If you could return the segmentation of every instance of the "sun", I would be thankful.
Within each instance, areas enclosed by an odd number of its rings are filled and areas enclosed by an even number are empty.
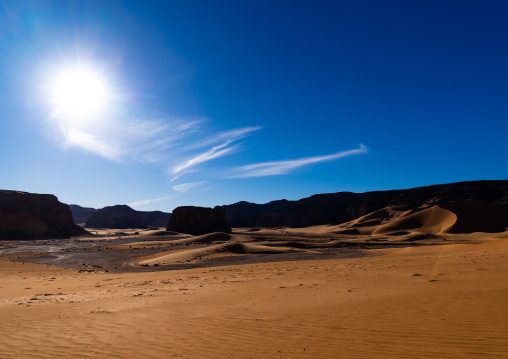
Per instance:
[[[90,120],[99,115],[106,110],[107,106],[111,99],[111,92],[104,77],[98,72],[86,67],[76,67],[74,68],[67,68],[55,74],[50,87],[50,102],[56,115],[60,117],[65,117],[70,121],[83,121]]]

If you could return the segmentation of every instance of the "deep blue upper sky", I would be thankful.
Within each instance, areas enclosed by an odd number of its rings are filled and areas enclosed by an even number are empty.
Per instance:
[[[170,210],[180,205],[214,206],[244,200],[261,203],[276,199],[297,199],[316,193],[392,189],[468,180],[508,178],[508,21],[508,3],[504,1],[166,1],[17,1],[0,0],[0,134],[1,188],[57,195],[62,202],[94,207],[127,203],[140,210]],[[76,121],[76,112],[62,114],[53,107],[51,87],[63,69],[84,65],[101,75],[112,93],[106,110],[83,122]]]

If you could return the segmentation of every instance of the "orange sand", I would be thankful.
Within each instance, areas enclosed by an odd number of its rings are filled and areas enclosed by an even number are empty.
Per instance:
[[[80,273],[41,265],[14,263],[3,257],[0,266],[0,358],[362,358],[508,358],[508,239],[490,239],[486,234],[485,243],[375,250],[376,256],[355,258],[252,264],[237,266],[140,273]]]

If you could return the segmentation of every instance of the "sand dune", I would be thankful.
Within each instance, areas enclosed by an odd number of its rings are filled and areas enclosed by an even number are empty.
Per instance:
[[[451,227],[457,221],[457,216],[452,212],[438,206],[434,206],[430,208],[395,220],[386,224],[380,226],[371,233],[376,234],[384,234],[396,232],[410,231],[414,231],[426,233],[439,233]]]
[[[225,243],[206,247],[186,250],[179,250],[163,252],[146,258],[138,258],[134,264],[143,266],[144,265],[152,266],[155,265],[160,266],[173,265],[181,263],[200,261],[231,255],[248,254],[277,254],[298,251],[298,249],[289,247],[271,246],[234,241],[234,242]]]
[[[505,231],[508,227],[508,214],[505,210],[490,203],[472,200],[468,200],[437,205],[419,212],[407,216],[403,216],[388,223],[380,226],[373,231],[374,234],[382,234],[405,231],[409,231],[427,233],[468,233],[479,232],[492,233]]]
[[[388,207],[368,214],[351,221],[337,225],[324,225],[311,227],[299,230],[308,233],[313,233],[336,235],[406,235],[413,233],[449,234],[482,232],[487,233],[505,232],[508,227],[508,214],[505,208],[497,206],[491,203],[474,200],[467,200],[440,204],[414,213],[410,211],[397,211]]]
[[[429,243],[446,240],[455,241],[457,234],[467,234],[467,240],[478,241],[483,241],[484,235],[476,236],[468,236],[474,233],[506,233],[508,226],[508,213],[504,207],[485,202],[473,200],[446,203],[438,205],[413,213],[409,211],[397,211],[390,208],[386,208],[370,213],[355,220],[337,225],[324,225],[301,228],[274,228],[261,230],[259,235],[272,235],[280,240],[285,236],[306,236],[308,242],[312,236],[319,239],[329,235],[329,241],[339,241],[338,243],[328,243],[329,246],[340,245],[340,241],[359,242],[364,241],[409,242],[422,242]],[[316,248],[314,244],[308,243],[301,246],[308,248]],[[321,248],[327,245],[320,244]]]
[[[189,244],[210,243],[216,243],[225,242],[231,240],[232,236],[226,233],[216,232],[199,236],[193,236],[178,234],[180,237],[183,236],[184,238],[178,238],[165,240],[134,242],[124,244],[116,245],[111,245],[107,248],[120,249],[125,249],[159,247],[163,247],[175,245]],[[164,232],[159,231],[149,236],[156,236],[161,237]],[[168,235],[166,231],[166,236],[170,236],[173,237],[173,235]]]
[[[376,211],[372,212],[359,218],[349,222],[342,224],[343,227],[352,228],[366,227],[373,226],[377,226],[408,214],[410,211],[397,211],[387,207]]]
[[[194,236],[190,238],[186,238],[175,241],[173,243],[185,244],[198,243],[212,243],[225,242],[229,241],[233,239],[233,236],[229,234],[221,232],[216,232],[214,233],[206,234],[198,236]]]

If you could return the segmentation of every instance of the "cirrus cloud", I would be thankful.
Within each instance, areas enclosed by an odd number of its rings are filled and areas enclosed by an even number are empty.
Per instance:
[[[172,186],[172,189],[175,191],[184,193],[190,191],[190,190],[199,186],[206,183],[205,181],[200,181],[198,182],[192,182],[184,183],[177,185]]]
[[[308,157],[291,160],[266,162],[248,165],[240,167],[234,171],[230,178],[240,178],[259,177],[288,174],[298,168],[322,162],[327,162],[353,155],[365,154],[368,152],[366,147],[363,144],[358,149],[348,150],[327,155]]]

